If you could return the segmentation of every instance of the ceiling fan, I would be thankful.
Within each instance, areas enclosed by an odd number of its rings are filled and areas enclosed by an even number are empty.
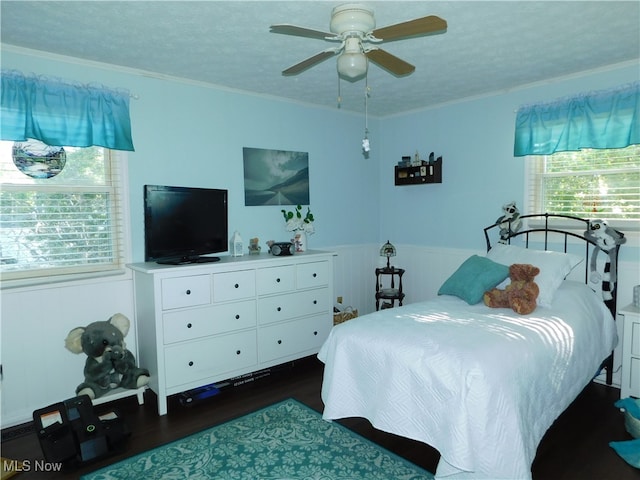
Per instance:
[[[367,72],[369,60],[398,77],[408,75],[415,71],[416,67],[376,46],[383,42],[436,33],[444,33],[447,27],[446,21],[436,16],[427,16],[376,29],[376,25],[373,10],[361,4],[346,4],[335,7],[332,11],[330,25],[330,33],[288,24],[271,25],[270,32],[326,40],[332,42],[340,42],[338,46],[328,48],[284,70],[282,74],[286,76],[296,75],[335,55],[339,55],[337,62],[337,69],[340,76],[350,81],[355,81],[363,77]]]

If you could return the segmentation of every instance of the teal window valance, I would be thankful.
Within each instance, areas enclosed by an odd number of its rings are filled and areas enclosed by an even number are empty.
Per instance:
[[[21,141],[36,139],[53,146],[74,146],[78,147],[99,146],[118,150],[133,151],[129,105],[130,94],[124,90],[112,90],[100,85],[90,85],[72,84],[55,79],[38,76],[28,76],[16,71],[2,70],[1,81],[2,86],[0,108],[1,119],[0,128],[0,136],[2,140]]]
[[[603,149],[621,148],[640,143],[640,81],[608,90],[588,93],[547,103],[524,106],[519,109],[516,116],[514,156],[539,155],[547,155],[562,151],[575,151],[586,148]]]

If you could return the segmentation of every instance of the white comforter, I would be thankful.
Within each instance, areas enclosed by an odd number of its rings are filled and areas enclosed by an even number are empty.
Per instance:
[[[531,466],[537,447],[545,432],[595,375],[601,362],[610,354],[617,342],[616,328],[611,315],[597,295],[581,283],[565,281],[556,294],[551,308],[538,307],[530,316],[522,317],[507,309],[491,309],[482,304],[470,306],[455,297],[443,296],[433,300],[381,311],[348,321],[333,328],[317,357],[326,364],[322,389],[325,419],[365,417],[378,429],[427,443],[442,454],[435,477],[486,479],[531,479]]]

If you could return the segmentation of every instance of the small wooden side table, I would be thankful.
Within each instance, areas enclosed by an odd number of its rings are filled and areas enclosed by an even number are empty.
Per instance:
[[[375,295],[376,301],[376,310],[391,308],[395,307],[395,301],[398,301],[399,306],[402,306],[402,302],[405,295],[402,290],[402,277],[406,270],[391,266],[391,267],[376,268],[375,272],[376,276],[376,291]],[[386,279],[390,281],[390,286],[386,288],[383,284],[385,277],[391,277]],[[396,275],[398,279],[396,283]]]

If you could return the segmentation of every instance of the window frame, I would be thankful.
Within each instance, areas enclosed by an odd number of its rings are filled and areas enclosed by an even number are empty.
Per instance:
[[[529,155],[523,158],[525,162],[524,203],[524,214],[553,213],[559,212],[544,212],[543,203],[544,205],[543,180],[545,175],[544,170],[544,163],[547,157],[552,157],[553,153],[548,155]],[[612,227],[624,232],[628,232],[636,234],[640,231],[640,221],[632,219],[610,219],[603,215],[596,214],[582,217],[592,219],[604,219]],[[571,174],[552,173],[547,176],[571,176]],[[600,172],[607,172],[607,170],[592,170],[590,172],[596,175]],[[567,227],[567,225],[562,225],[556,222],[553,223],[559,227]],[[533,226],[538,226],[534,221],[528,223]]]
[[[78,266],[43,268],[2,272],[0,289],[4,289],[54,283],[109,277],[127,274],[126,264],[131,262],[131,240],[129,186],[127,165],[127,152],[102,147],[107,158],[105,161],[111,186],[72,186],[38,185],[36,190],[49,192],[92,191],[112,191],[111,200],[114,247],[114,261],[110,263],[97,264],[92,266]],[[19,191],[34,190],[33,185],[0,185],[4,189],[9,189]]]

